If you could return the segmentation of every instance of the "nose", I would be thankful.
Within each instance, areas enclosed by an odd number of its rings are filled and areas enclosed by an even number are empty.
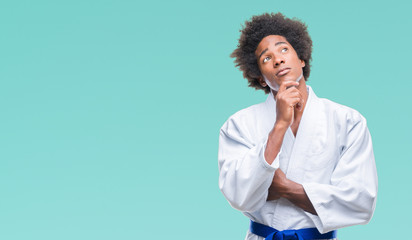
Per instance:
[[[285,62],[284,58],[280,56],[278,58],[278,55],[275,59],[275,61],[273,61],[275,67],[279,66],[280,64],[284,64]]]

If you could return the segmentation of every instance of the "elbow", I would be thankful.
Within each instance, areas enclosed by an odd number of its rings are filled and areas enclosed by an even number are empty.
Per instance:
[[[236,191],[232,188],[225,188],[224,186],[220,185],[219,187],[226,199],[233,208],[243,212],[254,212],[258,210],[264,205],[264,201],[259,201],[257,197],[252,194],[251,194],[249,198],[248,195],[241,194],[241,193]],[[266,197],[259,199],[266,199],[267,195]]]
[[[228,170],[228,166],[224,166],[220,169],[219,182],[219,187],[224,196],[232,207],[243,212],[254,212],[260,209],[266,202],[269,187],[273,176],[273,172],[267,171],[263,174],[257,174],[256,178],[254,173],[259,171],[261,169],[243,170],[238,170],[234,169]]]
[[[371,220],[373,216],[375,210],[376,204],[377,195],[376,192],[372,193],[369,192],[369,193],[362,198],[361,198],[360,197],[361,203],[359,207],[359,223],[362,224],[368,224]],[[362,201],[361,199],[362,199],[364,200]]]
[[[249,203],[251,202],[245,201],[229,201],[230,205],[234,208],[240,211],[245,212],[254,212],[260,209],[261,208],[261,204],[256,203],[254,204]]]
[[[365,210],[362,214],[359,214],[359,224],[365,225],[369,223],[371,220],[373,216],[374,210],[374,208],[370,209]]]
[[[367,213],[365,217],[365,220],[363,224],[366,224],[370,222],[373,216],[375,209],[376,205],[377,195],[375,194],[371,196],[371,203],[370,203],[368,208],[367,209]]]
[[[377,183],[374,187],[371,187],[367,190],[365,190],[366,199],[368,199],[364,202],[367,202],[364,207],[365,209],[366,214],[365,215],[364,224],[366,224],[370,222],[372,218],[376,207],[377,197]]]
[[[228,200],[230,204],[233,208],[243,212],[254,212],[260,209],[261,207],[261,205],[257,203],[253,204],[247,201],[232,201]]]

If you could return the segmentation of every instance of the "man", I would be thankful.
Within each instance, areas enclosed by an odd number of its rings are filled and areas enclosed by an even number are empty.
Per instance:
[[[245,239],[336,239],[336,229],[357,224],[365,224],[369,222],[374,212],[377,193],[377,175],[371,139],[364,117],[354,109],[317,97],[311,87],[306,84],[310,71],[312,41],[304,24],[298,20],[288,19],[279,13],[255,16],[242,28],[238,47],[231,55],[251,87],[264,90],[269,95],[265,102],[251,106],[234,114],[225,122],[220,131],[218,161],[219,159],[219,187],[231,206],[243,212],[251,221],[251,226]]]

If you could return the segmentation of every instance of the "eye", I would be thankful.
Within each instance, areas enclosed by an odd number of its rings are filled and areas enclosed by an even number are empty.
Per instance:
[[[286,48],[284,48],[280,51],[283,53],[288,51],[288,49]]]
[[[269,55],[267,58],[266,56],[263,60],[263,63],[265,63],[270,60],[270,59]]]

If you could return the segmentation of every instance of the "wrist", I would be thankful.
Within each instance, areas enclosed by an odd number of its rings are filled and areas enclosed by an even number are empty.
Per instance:
[[[288,199],[291,187],[291,181],[288,179],[286,177],[282,184],[282,186],[280,192],[281,197]]]
[[[283,140],[283,138],[288,128],[286,125],[279,123],[276,122],[273,128],[269,134],[268,142],[278,142],[279,138],[280,139],[282,140],[278,143],[281,145]]]
[[[274,126],[274,130],[277,131],[282,131],[286,132],[289,127],[289,124],[287,122],[281,121],[276,121]]]
[[[289,200],[294,198],[294,197],[299,191],[301,187],[301,185],[291,180],[287,179],[286,178],[284,185],[282,193],[282,197],[283,197]]]

